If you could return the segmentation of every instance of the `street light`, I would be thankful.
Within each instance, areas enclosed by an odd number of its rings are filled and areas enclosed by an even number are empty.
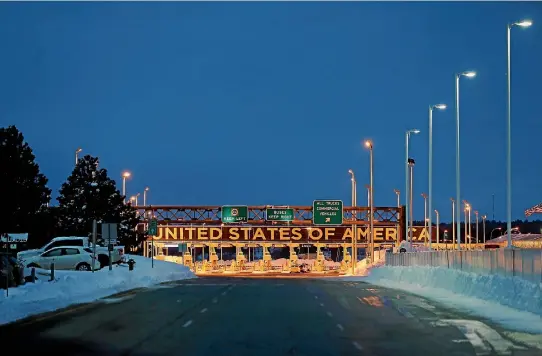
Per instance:
[[[478,245],[479,241],[479,215],[478,211],[474,211],[476,223],[476,242]]]
[[[366,184],[365,186],[367,190],[367,206],[370,206],[370,190],[371,188],[369,184]]]
[[[423,197],[424,201],[424,230],[426,234],[427,232],[427,226],[428,222],[427,211],[427,195],[424,193],[422,193],[421,196]],[[427,241],[424,241],[425,246],[427,243]]]
[[[394,189],[394,191],[397,196],[397,207],[400,208],[400,191],[396,189]]]
[[[440,231],[439,225],[440,227],[439,220],[439,213],[437,209],[434,210],[436,217],[436,232],[437,236],[436,237],[437,245],[437,249],[440,242],[439,239],[439,229]]]
[[[486,239],[486,222],[487,216],[485,215],[482,216],[483,228],[483,242],[485,245]]]
[[[352,274],[355,275],[355,268],[357,264],[357,226],[355,223],[357,216],[356,211],[352,212],[354,222],[352,225],[352,253],[355,263],[352,264]],[[354,208],[357,204],[356,189],[356,184],[357,184],[353,170],[349,169],[348,173],[351,175],[351,179],[352,185],[351,184],[352,205]]]
[[[511,30],[513,26],[518,26],[526,28],[532,25],[532,21],[528,20],[523,20],[518,22],[507,25],[507,165],[506,169],[507,173],[506,177],[507,187],[507,248],[512,248],[512,240],[511,236],[512,222],[511,212],[512,208],[511,185],[511,112]]]
[[[131,173],[127,171],[124,171],[121,176],[123,180],[122,187],[122,191],[124,203],[126,203],[126,198],[125,200],[126,194],[126,179],[130,177],[131,175]]]
[[[461,215],[460,206],[461,199],[460,194],[460,133],[459,128],[460,128],[459,105],[459,89],[460,77],[465,76],[463,77],[472,78],[476,76],[476,72],[472,71],[467,71],[455,75],[456,93],[456,201],[458,202],[457,207],[457,233],[458,249],[460,248],[459,246],[461,238],[460,215]]]
[[[467,218],[470,216],[470,207],[469,203],[465,200],[463,200],[464,208],[464,214],[465,218],[464,222],[465,234],[465,246],[470,247],[469,240],[470,242],[471,235],[470,237],[469,226],[469,220],[471,219]]]
[[[144,189],[143,196],[143,206],[144,206],[148,205],[146,203],[147,192],[151,189],[149,187],[145,187]]]
[[[78,163],[78,158],[79,154],[82,150],[82,148],[78,148],[75,152],[75,165],[79,164]]]
[[[450,198],[450,199],[452,203],[452,247],[456,246],[455,245],[456,239],[455,217],[455,200],[454,198]],[[457,248],[459,251],[459,244],[457,244]]]
[[[140,193],[137,193],[135,196],[135,206],[138,206],[138,198],[140,195]]]
[[[371,255],[370,258],[370,262],[374,261],[374,233],[373,227],[374,219],[373,202],[374,196],[373,173],[373,143],[369,140],[365,141],[365,146],[369,149],[370,155],[370,198],[369,202],[370,220],[370,251]]]
[[[405,239],[408,240],[409,232],[409,216],[412,212],[409,212],[409,199],[411,199],[411,194],[409,194],[409,170],[410,164],[409,159],[410,161],[409,154],[409,142],[411,134],[417,134],[421,131],[417,129],[411,129],[406,131],[405,136],[406,142],[405,147],[406,151],[405,162],[405,206],[406,214],[405,235]]]
[[[408,161],[408,166],[410,170],[410,180],[409,195],[410,193],[409,201],[410,207],[409,205],[410,215],[409,213],[410,219],[410,227],[411,225],[409,236],[410,244],[412,244],[413,234],[413,228],[412,230],[413,222],[413,197],[412,199],[413,191],[413,168],[415,164],[415,163],[414,159],[409,158]]]
[[[432,126],[433,126],[432,122],[433,110],[436,109],[441,110],[445,110],[447,106],[444,104],[437,104],[429,107],[429,152],[428,173],[429,177],[428,178],[429,185],[428,189],[429,205],[428,207],[429,211],[432,211],[432,163],[433,159],[432,155],[433,149],[433,130]],[[428,233],[430,237],[430,245],[431,247],[432,231],[432,223],[431,214],[429,214],[429,219],[428,224],[429,226]]]
[[[490,235],[490,239],[494,238],[491,236],[493,236],[493,232],[497,230],[502,231],[502,227],[496,227],[498,228],[494,228],[491,232]]]

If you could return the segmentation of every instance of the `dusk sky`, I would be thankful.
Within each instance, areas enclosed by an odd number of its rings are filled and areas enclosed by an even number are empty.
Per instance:
[[[506,23],[531,18],[534,25],[526,29],[515,27],[512,32],[513,218],[524,218],[524,210],[542,201],[542,152],[539,147],[542,124],[542,2],[411,3],[361,2],[327,3],[243,3],[0,3],[0,126],[16,125],[30,144],[55,196],[74,166],[74,151],[80,146],[85,154],[95,155],[120,187],[120,173],[126,169],[134,175],[127,183],[129,196],[150,186],[149,202],[154,205],[311,205],[314,199],[341,199],[350,206],[350,167],[358,179],[358,205],[366,205],[366,186],[369,182],[369,152],[361,145],[364,139],[374,140],[374,206],[395,206],[394,187],[404,193],[405,130],[416,127],[422,131],[411,139],[411,156],[416,160],[414,189],[415,219],[423,219],[423,192],[427,193],[428,131],[428,106],[445,102],[449,109],[434,113],[434,208],[439,209],[442,221],[451,221],[451,196],[455,197],[455,138],[454,73],[476,69],[477,78],[461,80],[461,194],[475,209],[492,218],[492,194],[495,194],[495,219],[506,219]]]

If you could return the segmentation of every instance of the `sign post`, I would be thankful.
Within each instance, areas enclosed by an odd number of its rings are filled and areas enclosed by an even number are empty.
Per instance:
[[[224,223],[244,223],[248,222],[248,206],[222,206],[221,211],[221,221]]]
[[[314,200],[313,203],[312,219],[314,225],[343,225],[343,202],[340,200]]]
[[[112,266],[111,253],[113,250],[113,245],[117,243],[117,224],[115,223],[102,223],[102,239],[107,243],[108,249],[109,264],[109,268],[110,272],[112,270]]]
[[[290,222],[294,220],[294,209],[292,208],[267,208],[266,211],[266,221],[285,222]]]
[[[94,273],[95,268],[96,252],[96,248],[97,230],[97,222],[95,218],[93,221],[92,239],[93,249],[92,269],[92,273]]]
[[[158,228],[157,219],[151,219],[148,228],[147,235],[152,237],[151,238],[151,250],[152,248],[151,255],[151,268],[155,267],[154,266],[154,237],[155,235],[156,237]]]

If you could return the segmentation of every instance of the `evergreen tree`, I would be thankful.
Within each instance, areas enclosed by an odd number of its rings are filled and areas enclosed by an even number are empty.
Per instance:
[[[60,189],[58,198],[60,214],[59,219],[59,227],[66,235],[79,236],[91,236],[93,220],[96,219],[98,224],[103,223],[118,223],[118,241],[125,246],[134,246],[137,242],[135,228],[138,222],[135,209],[123,202],[124,198],[116,187],[116,182],[108,177],[106,169],[98,169],[98,159],[88,155],[79,159],[72,173]]]
[[[0,232],[22,233],[28,232],[33,225],[33,219],[40,210],[47,205],[50,199],[51,190],[47,186],[48,179],[41,173],[31,148],[25,141],[22,133],[13,125],[6,128],[0,128],[0,196],[2,200],[0,206]]]

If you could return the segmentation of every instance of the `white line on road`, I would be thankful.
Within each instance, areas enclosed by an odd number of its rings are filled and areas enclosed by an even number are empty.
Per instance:
[[[212,303],[217,303],[218,299],[215,297],[214,299],[213,297]]]
[[[336,325],[339,330],[342,331],[344,330],[344,327],[340,324],[338,324]]]
[[[178,298],[177,303],[181,303],[181,299],[179,299]]]
[[[324,307],[324,303],[320,303],[320,306],[323,307]]]
[[[200,312],[201,313],[205,313],[208,309],[207,308],[203,308]]]
[[[330,317],[333,317],[333,314],[330,312],[325,313]]]
[[[317,299],[318,299],[318,296],[315,295],[314,298]]]
[[[192,324],[192,320],[190,320],[186,322],[183,326],[183,328],[185,328],[191,325]]]
[[[355,348],[361,351],[362,349],[363,351],[363,348],[358,342],[354,341],[353,344]]]
[[[227,291],[225,291],[220,294],[224,296],[227,294]]]

